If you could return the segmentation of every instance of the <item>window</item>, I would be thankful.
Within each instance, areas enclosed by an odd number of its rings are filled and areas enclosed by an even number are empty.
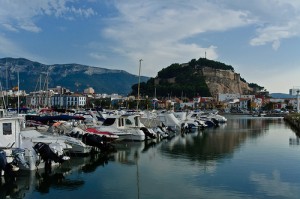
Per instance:
[[[136,117],[134,118],[135,122],[135,126],[138,126],[139,124],[138,120],[139,122],[138,117]]]
[[[114,124],[115,120],[115,118],[109,118],[105,119],[105,120],[102,125],[105,126],[110,126]]]
[[[125,122],[127,126],[128,125],[132,125],[132,122],[128,119],[126,118]]]
[[[12,124],[10,123],[3,123],[3,135],[11,135],[12,133]]]

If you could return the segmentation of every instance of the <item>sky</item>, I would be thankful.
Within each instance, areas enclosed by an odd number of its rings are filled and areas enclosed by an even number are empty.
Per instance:
[[[0,0],[0,57],[24,58],[46,64],[62,64],[75,63],[111,69],[120,69],[136,75],[155,77],[160,70],[174,63],[186,63],[193,59],[206,58],[230,65],[249,83],[255,83],[263,87],[271,93],[288,93],[291,88],[300,86],[300,1],[296,0],[156,0]]]

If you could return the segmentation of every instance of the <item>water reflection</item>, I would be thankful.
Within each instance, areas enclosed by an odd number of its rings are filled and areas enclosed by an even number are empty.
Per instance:
[[[144,153],[148,151],[149,149],[154,148],[158,146],[159,140],[147,140],[144,142],[140,142],[126,141],[118,143],[115,144],[117,151],[118,152],[114,153],[114,157],[113,160],[118,162],[122,164],[131,165],[135,165],[136,163],[136,161],[139,157],[140,153]]]
[[[42,169],[34,171],[19,171],[14,178],[7,178],[1,177],[0,190],[0,198],[23,198],[34,191],[38,192],[42,194],[47,194],[51,192],[51,190],[62,190],[69,191],[76,190],[83,186],[85,183],[84,179],[78,178],[74,179],[68,176],[74,173],[87,173],[94,172],[97,167],[101,166],[105,166],[111,156],[104,154],[94,154],[87,157],[74,157],[68,161],[57,167],[53,168],[51,172]]]
[[[35,187],[36,190],[41,193],[49,193],[50,188],[54,189],[65,190],[73,190],[77,189],[83,185],[84,183],[84,181],[80,179],[69,179],[66,177],[65,177],[64,173],[60,172],[55,172],[55,173],[48,174],[50,173],[36,173],[36,183],[37,183]]]
[[[51,174],[46,174],[41,170],[37,172],[23,173],[14,180],[10,181],[2,179],[0,186],[0,198],[39,198],[34,196],[38,195],[47,198],[54,198],[58,196],[65,198],[82,198],[86,196],[90,198],[295,198],[300,195],[298,189],[300,172],[298,172],[300,147],[290,147],[288,141],[293,135],[280,119],[262,118],[229,118],[227,124],[222,125],[218,128],[192,132],[187,134],[178,134],[171,139],[167,140],[151,140],[144,142],[124,142],[116,143],[117,152],[109,155],[97,155],[89,157],[81,157],[73,158],[58,168],[54,168]],[[298,139],[293,140],[298,144]]]
[[[253,173],[250,175],[250,179],[256,186],[259,192],[261,192],[268,196],[272,198],[299,198],[300,193],[299,186],[300,184],[296,183],[294,183],[284,182],[281,178],[280,173],[278,170],[274,170],[271,176],[270,177],[264,174],[258,173]]]
[[[1,199],[12,198],[23,198],[25,195],[29,190],[29,184],[25,178],[19,178],[15,180],[13,179],[4,179],[4,177],[1,177],[0,190],[0,197]]]
[[[282,120],[275,118],[277,119],[272,118],[268,119],[253,119],[244,117],[246,118],[229,119],[226,125],[221,126],[220,128],[216,128],[206,129],[202,131],[196,131],[185,135],[174,137],[176,138],[161,146],[162,153],[167,156],[173,158],[185,158],[194,161],[204,162],[210,160],[215,160],[226,157],[230,157],[247,139],[256,139],[264,135],[271,125],[281,124]]]

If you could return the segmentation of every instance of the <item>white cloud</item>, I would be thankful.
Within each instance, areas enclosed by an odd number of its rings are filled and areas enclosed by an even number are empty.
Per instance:
[[[145,60],[145,68],[149,67],[149,73],[156,71],[162,67],[170,64],[170,62],[184,62],[189,61],[194,58],[204,57],[205,52],[207,52],[207,58],[214,59],[218,57],[216,47],[208,46],[202,46],[194,42],[186,42],[184,41],[205,32],[214,31],[225,31],[233,28],[247,25],[253,23],[252,19],[248,17],[248,13],[238,10],[231,10],[212,3],[200,1],[145,1],[119,1],[116,6],[121,15],[109,21],[109,26],[103,31],[106,37],[117,41],[120,45],[118,51],[123,52],[123,56],[129,57],[133,62],[142,58],[149,61],[149,66]]]
[[[40,28],[33,23],[29,22],[31,21],[26,21],[18,26],[20,27],[20,28],[27,31],[31,32],[35,32],[36,33],[41,31],[41,28]]]
[[[47,15],[51,16],[52,15],[58,17],[63,17],[67,19],[70,18],[74,18],[74,16],[89,17],[98,14],[91,8],[75,8],[74,6],[70,6],[66,5],[73,0],[22,0],[23,1],[15,0],[9,0],[11,1],[4,0],[0,0],[0,27],[3,26],[8,30],[14,31],[19,30],[24,30],[32,32],[40,32],[41,30],[36,23],[37,18],[38,16]]]
[[[82,8],[77,9],[72,6],[69,10],[73,13],[77,14],[84,17],[89,17],[97,14],[96,13],[93,9],[90,8],[86,9],[80,9]]]
[[[193,38],[200,38],[203,33],[207,34],[211,33],[230,31],[236,28],[245,27],[253,27],[255,36],[249,42],[250,45],[255,46],[265,45],[270,43],[275,51],[279,48],[283,39],[300,36],[300,17],[298,17],[300,9],[300,3],[292,0],[254,0],[250,2],[237,0],[227,1],[228,0],[206,1],[191,0],[183,1],[161,1],[157,0],[149,1],[141,1],[130,0],[126,1],[116,1],[115,6],[119,12],[119,16],[109,19],[107,26],[103,31],[106,38],[114,40],[119,45],[113,48],[124,57],[128,57],[134,66],[141,57],[145,60],[144,65],[148,75],[154,76],[158,70],[171,64],[177,62],[182,63],[188,61],[193,58],[203,57],[206,51],[208,59],[218,59],[218,46],[211,47],[213,44],[204,45],[198,42],[193,42]],[[227,47],[222,47],[223,51]]]
[[[268,43],[272,43],[273,45],[272,44],[273,49],[277,50],[280,45],[280,40],[284,39],[288,39],[288,38],[300,36],[300,24],[297,19],[292,19],[296,21],[290,21],[289,23],[281,25],[282,26],[272,25],[268,25],[265,27],[258,29],[257,33],[258,35],[250,41],[250,44],[254,46],[260,45],[264,45]],[[299,21],[300,23],[300,19],[299,17]]]
[[[299,188],[299,184],[286,182],[283,182],[280,177],[280,173],[277,171],[273,171],[272,175],[269,179],[266,175],[262,174],[252,173],[250,177],[250,180],[256,184],[259,192],[262,192],[268,196],[272,197],[287,198],[298,198],[300,193]]]
[[[97,60],[101,60],[99,61],[104,60],[107,58],[104,54],[93,53],[89,53],[89,56]]]
[[[18,29],[13,26],[10,24],[3,23],[2,26],[6,29],[13,32],[18,32]]]
[[[278,1],[270,0],[252,0],[247,3],[243,1],[242,3],[236,0],[234,0],[229,3],[232,9],[238,9],[247,10],[250,14],[248,15],[256,16],[256,26],[257,24],[256,34],[250,41],[250,45],[254,46],[265,45],[269,43],[272,44],[272,49],[277,50],[280,46],[281,40],[300,36],[300,19],[299,15],[300,9],[300,1],[288,0],[276,0]]]

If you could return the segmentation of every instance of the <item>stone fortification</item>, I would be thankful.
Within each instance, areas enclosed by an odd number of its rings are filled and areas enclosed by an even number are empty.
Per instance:
[[[208,67],[204,67],[202,70],[202,74],[209,89],[212,96],[215,97],[220,93],[232,93],[249,94],[252,90],[248,85],[248,83],[241,81],[240,76],[240,74],[234,72],[229,70],[225,70],[215,69]]]

